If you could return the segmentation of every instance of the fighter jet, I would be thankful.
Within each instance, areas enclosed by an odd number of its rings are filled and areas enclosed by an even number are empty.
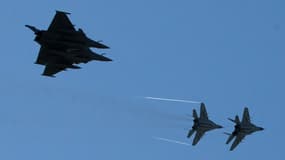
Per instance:
[[[56,14],[47,30],[41,30],[36,28],[36,27],[29,25],[24,25],[28,28],[32,30],[35,34],[36,35],[35,40],[37,42],[41,45],[59,45],[60,47],[64,47],[68,48],[69,47],[73,48],[90,47],[105,49],[109,48],[109,47],[103,44],[98,41],[95,41],[87,37],[83,30],[79,28],[76,32],[76,30],[71,22],[67,16],[67,15],[71,14],[69,13],[60,11],[56,11]]]
[[[196,134],[194,139],[192,143],[192,145],[196,145],[202,137],[206,132],[215,129],[221,128],[223,127],[219,125],[210,120],[209,120],[205,105],[204,103],[201,103],[200,110],[200,117],[198,117],[198,115],[195,109],[193,111],[193,116],[194,120],[193,121],[194,123],[191,130],[188,133],[187,137],[188,137],[189,139],[196,130]]]
[[[230,150],[231,151],[235,149],[235,148],[245,137],[246,136],[254,132],[264,130],[264,128],[256,126],[257,125],[252,124],[250,118],[249,111],[247,107],[245,107],[243,113],[243,117],[241,122],[239,118],[237,115],[236,115],[234,120],[230,118],[228,119],[231,121],[235,123],[236,124],[235,127],[234,131],[231,134],[225,133],[229,135],[228,140],[227,138],[226,144],[229,144],[235,137],[235,141],[232,144]]]
[[[54,73],[55,74],[67,68],[81,68],[72,64],[74,63],[78,64],[81,63],[86,63],[93,60],[104,61],[112,61],[111,59],[106,57],[101,54],[98,54],[92,51],[89,47],[93,47],[102,49],[106,49],[110,47],[96,41],[92,40],[86,36],[82,29],[76,30],[67,16],[69,13],[60,11],[56,11],[56,14],[53,19],[48,29],[49,30],[40,30],[33,26],[29,25],[24,25],[34,32],[36,36],[34,40],[41,45],[40,51],[37,59],[35,63],[46,66],[44,73],[42,75],[54,77]]]

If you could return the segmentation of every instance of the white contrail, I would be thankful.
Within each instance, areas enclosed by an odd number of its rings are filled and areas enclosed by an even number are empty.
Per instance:
[[[191,146],[191,144],[179,141],[175,140],[168,139],[159,137],[151,137],[157,140],[168,142],[173,143],[184,145]]]
[[[175,99],[164,98],[152,97],[143,97],[146,99],[156,100],[165,101],[179,102],[197,104],[202,102],[194,101],[187,100]]]

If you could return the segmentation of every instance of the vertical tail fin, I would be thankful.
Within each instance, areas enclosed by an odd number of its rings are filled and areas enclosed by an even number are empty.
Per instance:
[[[198,115],[195,109],[193,109],[193,115],[192,115],[194,119],[198,119]]]
[[[235,117],[235,123],[240,124],[241,123],[237,114]]]

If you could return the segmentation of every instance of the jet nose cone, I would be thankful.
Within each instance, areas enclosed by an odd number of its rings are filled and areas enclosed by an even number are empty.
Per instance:
[[[259,128],[261,131],[265,129],[261,127],[260,127]]]
[[[103,45],[102,49],[109,49],[111,48],[105,45]]]
[[[105,57],[104,61],[114,61],[112,59]]]

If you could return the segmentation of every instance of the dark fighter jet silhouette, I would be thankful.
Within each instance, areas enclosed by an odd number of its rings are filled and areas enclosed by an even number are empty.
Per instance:
[[[109,47],[97,41],[95,41],[87,37],[83,30],[81,29],[76,30],[67,16],[69,13],[60,11],[56,11],[56,13],[48,29],[49,30],[40,30],[33,26],[29,25],[24,25],[30,29],[34,32],[36,36],[34,40],[41,45],[41,47],[35,64],[45,65],[45,69],[42,75],[54,77],[54,73],[55,74],[67,68],[79,69],[80,67],[73,64],[86,63],[93,60],[104,61],[112,61],[111,59],[106,57],[101,54],[97,54],[90,49],[90,47],[93,47],[101,49],[108,49]]]

